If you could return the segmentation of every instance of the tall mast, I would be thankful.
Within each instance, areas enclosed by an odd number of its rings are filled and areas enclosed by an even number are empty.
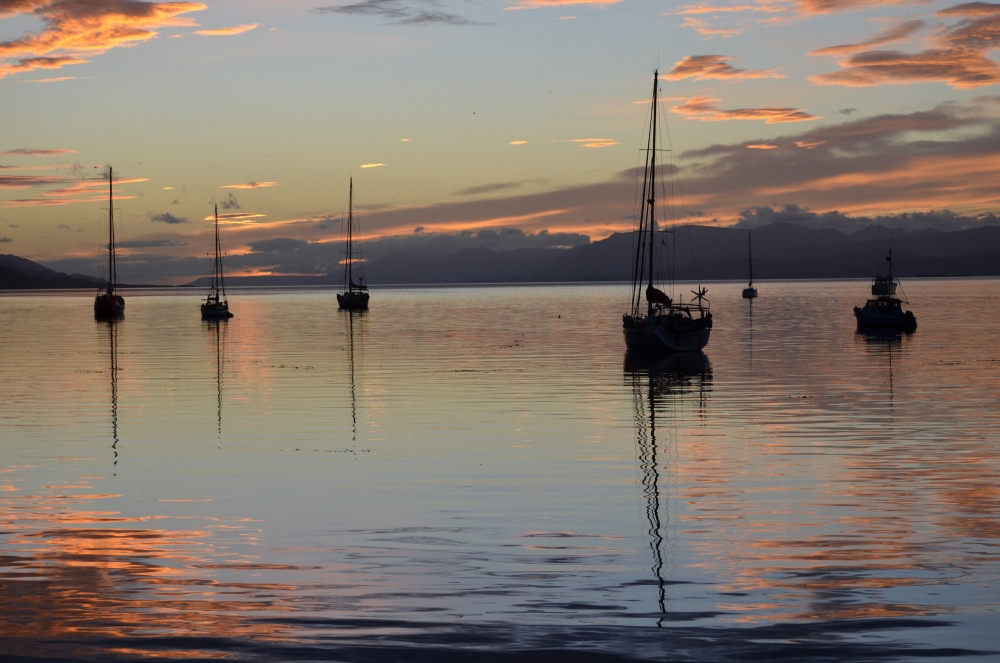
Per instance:
[[[109,256],[109,280],[107,292],[108,296],[114,294],[117,284],[117,277],[116,260],[114,236],[113,213],[113,170],[109,165],[109,240],[108,244]]]
[[[649,206],[649,245],[648,268],[648,280],[647,287],[652,289],[653,285],[655,234],[656,229],[655,214],[655,170],[656,138],[658,102],[658,70],[654,70],[654,80],[652,100],[652,144],[650,153],[649,196],[646,201]],[[647,294],[647,314],[651,316],[653,311],[653,305]]]
[[[349,292],[353,289],[352,264],[352,242],[353,220],[352,212],[353,206],[353,178],[351,177],[349,181],[349,210],[348,217],[347,254],[345,269],[346,285]]]
[[[751,233],[752,232],[748,231],[748,246],[749,268],[749,285],[751,288],[753,284],[752,267],[752,246]]]

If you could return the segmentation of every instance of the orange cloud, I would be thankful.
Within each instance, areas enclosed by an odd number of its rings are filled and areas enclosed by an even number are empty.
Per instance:
[[[255,23],[253,24],[245,24],[229,27],[216,29],[200,30],[195,31],[194,34],[204,36],[229,36],[242,34],[258,28],[259,24]]]
[[[76,80],[80,77],[72,76],[67,76],[63,77],[59,77],[43,79],[30,80],[20,81],[22,83],[50,83],[61,82],[71,80]]]
[[[879,7],[889,4],[917,4],[918,0],[794,0],[800,13],[808,15],[825,14],[864,9],[871,7]]]
[[[1000,46],[1000,4],[974,2],[954,6],[938,12],[938,16],[964,18],[951,27],[942,29],[933,40],[935,47],[918,53],[872,50],[857,53],[839,61],[840,71],[811,75],[808,80],[819,85],[840,85],[850,87],[867,87],[884,84],[907,84],[921,82],[943,82],[957,89],[968,89],[1000,83],[1000,66],[986,55]],[[816,54],[837,54],[853,52],[852,45],[819,50]],[[888,37],[906,38],[907,23],[896,28],[900,33]],[[881,35],[858,46],[882,43],[886,35]]]
[[[247,212],[236,212],[234,213],[226,213],[217,215],[220,223],[227,224],[244,224],[253,223],[253,219],[265,217],[267,215]],[[205,216],[204,221],[215,221],[215,215]]]
[[[768,144],[749,144],[745,146],[748,149],[752,149],[767,150],[776,149],[780,146]]]
[[[614,139],[606,138],[583,138],[579,139],[572,139],[565,142],[577,143],[586,148],[599,148],[618,145],[618,144]]]
[[[706,5],[694,5],[681,7],[675,14],[682,15],[714,14],[725,13],[759,12],[774,13],[782,12],[787,10],[786,6],[779,4],[752,4],[750,5],[716,6]]]
[[[98,55],[113,48],[127,46],[157,37],[156,28],[171,26],[193,26],[192,20],[179,16],[186,13],[208,9],[205,4],[193,2],[141,2],[134,0],[103,0],[96,2],[41,0],[18,0],[3,3],[0,14],[30,14],[44,21],[44,29],[38,32],[28,32],[21,38],[0,42],[0,79],[16,73],[38,69],[57,69],[67,65],[85,63],[80,55]],[[6,62],[16,59],[16,63]]]
[[[826,47],[812,51],[808,55],[823,55],[838,56],[865,50],[871,47],[896,42],[905,41],[914,33],[926,25],[920,20],[909,20],[887,28],[874,37],[860,43]]]
[[[277,186],[278,182],[248,182],[250,183],[242,184],[225,185],[218,187],[221,189],[256,189]]]
[[[827,143],[829,141],[823,140],[800,140],[795,142],[795,146],[806,149],[812,149],[819,146]]]
[[[526,144],[529,142],[525,140],[516,140],[514,141],[510,141],[509,145],[516,146]]]
[[[748,70],[735,68],[726,61],[731,60],[738,60],[738,58],[720,55],[704,55],[700,56],[686,56],[673,67],[664,77],[669,80],[679,80],[690,78],[697,80],[715,79],[730,80],[738,80],[768,78],[785,78],[782,74],[777,73],[775,69],[765,70]]]
[[[762,120],[769,124],[816,120],[820,117],[811,115],[799,109],[784,107],[747,108],[727,110],[720,109],[717,104],[721,100],[699,95],[691,98],[679,105],[672,108],[672,112],[688,116],[688,119],[704,121],[749,120]]]
[[[740,34],[744,32],[746,28],[715,28],[708,22],[689,16],[682,23],[682,27],[689,27],[693,28],[700,34],[712,36],[720,36],[725,38]]]
[[[364,169],[370,168],[383,167],[387,165],[383,163],[382,163],[366,163],[359,166]]]
[[[74,154],[77,150],[61,149],[33,149],[21,148],[19,149],[10,150],[0,153],[0,156],[30,156],[43,157],[67,154]]]

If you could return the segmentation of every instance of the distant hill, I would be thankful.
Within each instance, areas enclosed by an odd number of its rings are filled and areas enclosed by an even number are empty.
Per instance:
[[[851,235],[832,229],[811,229],[795,224],[778,222],[752,230],[755,278],[764,279],[868,278],[878,269],[891,243],[898,272],[902,276],[1000,276],[1000,227],[989,226],[954,232],[923,230],[911,232],[872,225]],[[498,253],[485,248],[467,249],[443,256],[415,256],[397,253],[364,264],[368,284],[418,284],[526,282],[629,281],[634,250],[632,233],[616,233],[606,239],[569,249],[522,249]],[[671,265],[675,278],[682,280],[737,280],[747,278],[747,229],[690,225],[677,227],[669,236],[669,244],[660,239],[657,245],[657,265]],[[231,285],[268,286],[338,285],[342,278],[339,273],[320,276],[283,276],[231,277],[226,280]],[[206,286],[209,280],[207,276],[189,285]]]
[[[15,289],[64,289],[85,288],[94,289],[103,287],[106,281],[85,275],[76,274],[70,275],[52,270],[32,261],[16,256],[8,254],[0,254],[0,289],[8,290]]]

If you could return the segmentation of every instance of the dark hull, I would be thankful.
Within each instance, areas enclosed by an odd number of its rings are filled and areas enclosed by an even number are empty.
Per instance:
[[[224,303],[210,303],[201,305],[201,315],[203,319],[227,319],[235,316],[228,309],[228,305]]]
[[[896,314],[886,314],[870,311],[866,309],[855,307],[854,311],[857,321],[857,325],[859,329],[890,329],[906,331],[914,331],[917,327],[917,323],[915,317],[912,312],[908,311],[900,315]]]
[[[95,298],[94,307],[94,313],[95,317],[104,318],[119,317],[124,314],[125,306],[125,301],[121,296],[115,295],[108,295],[99,295]]]
[[[347,310],[364,310],[368,308],[369,298],[369,294],[365,292],[346,292],[341,294],[337,294],[337,300],[340,309]]]
[[[654,319],[653,325],[645,318],[634,318],[630,316],[623,316],[623,330],[626,346],[629,350],[650,351],[694,352],[701,351],[708,343],[712,325],[711,317],[686,320],[676,322]]]
[[[748,287],[742,290],[742,298],[749,299],[756,298],[758,295],[756,288]]]

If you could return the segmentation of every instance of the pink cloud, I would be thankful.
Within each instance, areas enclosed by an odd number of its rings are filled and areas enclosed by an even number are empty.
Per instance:
[[[739,80],[769,78],[784,78],[784,76],[778,73],[774,69],[764,70],[751,70],[739,69],[729,64],[728,60],[738,60],[739,58],[720,55],[712,55],[692,56],[688,55],[674,65],[674,67],[663,77],[669,80],[679,80],[690,78],[697,80],[717,79],[726,80]]]
[[[762,120],[769,124],[783,123],[815,120],[820,118],[809,114],[800,109],[780,107],[746,108],[725,110],[718,107],[719,99],[712,98],[707,96],[696,96],[689,99],[682,104],[673,107],[670,111],[686,116],[690,119],[702,121],[755,120]]]

